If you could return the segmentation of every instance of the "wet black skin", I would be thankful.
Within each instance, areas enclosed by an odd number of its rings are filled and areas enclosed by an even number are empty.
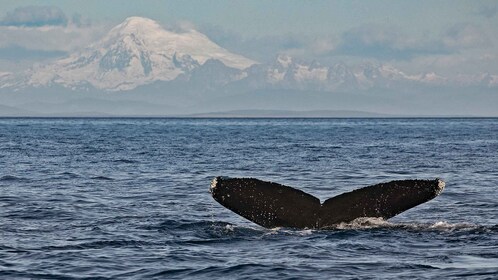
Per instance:
[[[438,179],[432,180],[401,180],[382,183],[362,188],[333,197],[321,203],[319,199],[302,191],[276,183],[264,181],[252,178],[238,178],[216,177],[211,184],[210,191],[214,199],[222,205],[245,218],[257,224],[267,228],[284,227],[296,228],[321,229],[334,226],[342,222],[348,222],[361,217],[379,217],[388,219],[409,209],[432,199],[441,193],[444,188],[444,182]]]

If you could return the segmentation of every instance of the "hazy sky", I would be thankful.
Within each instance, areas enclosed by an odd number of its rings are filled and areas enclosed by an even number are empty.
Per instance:
[[[259,61],[269,60],[279,53],[286,53],[309,60],[332,61],[350,61],[373,60],[392,63],[408,72],[433,71],[449,74],[489,72],[498,73],[498,1],[338,1],[296,1],[292,0],[250,1],[119,1],[115,0],[55,1],[11,1],[1,0],[0,5],[0,71],[13,70],[26,67],[33,62],[59,56],[85,46],[97,39],[114,25],[131,16],[149,17],[169,28],[193,26],[224,47]]]

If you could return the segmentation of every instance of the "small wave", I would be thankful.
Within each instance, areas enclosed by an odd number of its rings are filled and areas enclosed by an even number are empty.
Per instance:
[[[279,270],[282,268],[280,266],[273,264],[272,265],[253,263],[244,263],[240,264],[230,265],[208,266],[199,269],[189,268],[173,268],[164,270],[147,275],[145,278],[154,278],[161,277],[159,278],[170,277],[176,277],[180,276],[184,278],[211,278],[215,279],[222,275],[228,276],[228,278],[240,278],[243,276],[247,276],[242,278],[255,278],[254,275],[263,270]],[[251,276],[253,277],[246,277]]]
[[[69,172],[63,172],[58,174],[61,176],[72,178],[78,178],[81,176],[75,173]]]
[[[213,229],[226,231],[231,232],[242,229],[256,230],[261,233],[261,231],[254,228],[235,225],[228,222],[208,220],[188,221],[190,220],[166,220],[158,225],[154,226],[148,226],[147,229],[168,230],[198,230]]]
[[[374,228],[391,227],[393,224],[387,221],[382,218],[374,217],[362,217],[354,220],[350,222],[345,222],[338,224],[335,226],[330,227],[330,229],[369,229]]]
[[[421,231],[440,231],[444,232],[465,231],[478,231],[489,232],[493,231],[497,226],[486,226],[463,222],[464,223],[451,223],[444,221],[439,221],[432,223],[396,223],[390,222],[381,218],[373,217],[361,217],[363,218],[358,218],[350,222],[338,224],[327,229],[337,230],[352,229],[403,229]]]
[[[11,204],[17,203],[22,200],[22,198],[17,196],[6,196],[0,195],[0,202],[5,203],[13,203]]]
[[[477,232],[491,232],[495,231],[493,227],[464,222],[462,223],[451,223],[444,221],[439,221],[434,223],[420,223],[398,224],[394,224],[396,227],[409,229],[412,230],[431,231],[450,232],[470,232],[468,231]]]
[[[114,248],[131,247],[136,247],[141,248],[148,245],[156,245],[153,243],[144,241],[134,240],[104,240],[100,241],[95,241],[76,244],[71,244],[59,246],[47,246],[39,248],[38,250],[43,251],[49,251],[56,250],[54,251],[65,250],[77,250],[94,249],[98,249],[110,247]]]
[[[196,271],[194,269],[190,268],[176,268],[172,269],[169,269],[158,272],[156,272],[152,274],[146,275],[147,277],[145,278],[151,278],[149,279],[160,277],[171,277],[180,275],[184,275],[192,271]]]
[[[269,232],[265,233],[265,235],[269,235],[284,234],[289,235],[306,236],[311,235],[318,230],[306,229],[299,230],[284,228],[278,227],[276,228],[270,229]]]
[[[174,235],[178,235],[179,231],[183,233],[181,236],[182,242],[193,243],[209,243],[227,240],[262,238],[274,236],[300,236],[305,237],[326,233],[332,231],[336,234],[342,232],[349,232],[346,230],[368,230],[372,229],[387,230],[400,230],[405,231],[428,232],[468,233],[469,232],[481,233],[498,232],[498,226],[486,226],[469,223],[451,223],[444,221],[439,221],[432,223],[402,223],[390,222],[381,218],[372,218],[362,217],[347,223],[342,223],[321,230],[311,229],[276,228],[268,229],[258,226],[235,225],[227,222],[202,220],[200,221],[189,221],[167,220],[158,225],[149,225],[143,229],[155,230]]]
[[[270,265],[254,263],[247,263],[243,264],[238,264],[226,266],[209,266],[204,268],[198,269],[192,272],[188,273],[188,276],[196,276],[200,277],[203,276],[207,276],[212,278],[216,278],[216,276],[221,275],[234,275],[238,273],[242,273],[248,275],[253,275],[258,271],[266,269],[275,269],[276,265]]]
[[[130,164],[134,163],[138,163],[137,161],[128,159],[116,159],[118,160],[113,160],[114,163],[126,163]]]
[[[210,221],[202,220],[198,221],[178,220],[166,220],[157,225],[149,226],[145,227],[145,229],[169,230],[186,230],[202,228],[215,227],[224,227],[231,224],[223,222]]]
[[[11,212],[6,215],[6,217],[14,219],[29,220],[50,220],[56,218],[59,220],[67,220],[74,219],[74,215],[72,212],[64,210],[51,208],[40,208],[36,209],[30,208],[26,208],[19,211]],[[36,227],[34,228],[28,230],[30,231],[42,230]],[[13,230],[25,230],[20,228],[13,228]]]
[[[24,178],[11,175],[7,175],[0,177],[0,181],[11,182],[20,181],[24,181],[28,179]]]
[[[172,267],[168,269],[159,268],[160,270],[145,275],[141,278],[147,279],[166,278],[182,279],[186,278],[199,279],[261,279],[272,278],[285,279],[318,278],[306,274],[302,267],[292,268],[288,265],[276,263],[261,263],[249,262],[252,260],[248,260],[247,264],[243,261],[235,264],[229,263],[222,263],[215,265],[201,265],[197,267],[180,268],[176,267]]]
[[[481,226],[469,223],[460,223],[452,224],[445,221],[439,221],[428,225],[428,229],[445,230],[456,230],[463,229],[461,230],[471,229],[475,229],[480,227]]]
[[[93,180],[105,180],[110,181],[114,180],[113,178],[104,176],[95,176],[90,178]]]
[[[227,222],[203,220],[197,221],[175,220],[167,220],[157,225],[150,225],[142,228],[150,230],[156,230],[173,236],[176,241],[195,244],[204,243],[223,242],[227,240],[247,239],[258,238],[267,233],[270,230],[255,226],[256,227],[238,226]]]

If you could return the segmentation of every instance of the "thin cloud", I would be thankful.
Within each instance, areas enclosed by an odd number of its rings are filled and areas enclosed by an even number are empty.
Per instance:
[[[461,23],[455,25],[451,27],[444,33],[443,38],[443,42],[448,48],[455,49],[460,49],[479,48],[488,47],[492,45],[490,38],[483,29],[478,26],[474,24]]]
[[[363,26],[351,29],[342,34],[340,43],[334,53],[337,55],[344,55],[374,58],[384,60],[408,60],[417,56],[435,54],[445,54],[451,52],[440,42],[435,41],[431,42],[421,39],[411,38],[397,30],[387,27],[371,25]]]
[[[88,28],[66,27],[43,27],[39,28],[13,27],[0,27],[0,48],[5,48],[14,45],[20,46],[29,49],[34,49],[46,51],[73,51],[87,46],[98,39],[108,29],[98,26],[93,26]]]
[[[0,21],[0,25],[6,26],[29,27],[54,26],[66,26],[68,23],[68,18],[63,11],[59,8],[55,6],[26,6],[17,8],[12,11],[7,13]]]
[[[300,36],[293,34],[284,34],[276,36],[245,37],[235,32],[223,28],[219,26],[206,26],[201,27],[200,31],[207,35],[213,41],[231,51],[244,55],[261,62],[267,62],[273,60],[276,54],[283,53],[291,54],[301,56],[309,56],[320,55],[324,52],[330,51],[333,47],[333,44],[330,40],[322,38],[318,39],[313,39],[306,36]]]
[[[480,7],[477,13],[479,15],[488,18],[492,18],[498,15],[498,4],[493,4],[495,5],[485,5]]]
[[[37,50],[29,49],[16,45],[12,45],[0,49],[0,59],[11,61],[28,60],[50,59],[63,56],[68,53],[61,51],[53,51]]]

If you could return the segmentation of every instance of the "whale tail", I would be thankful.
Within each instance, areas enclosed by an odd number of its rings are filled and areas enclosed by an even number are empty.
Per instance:
[[[282,227],[319,229],[330,227],[342,222],[348,222],[361,217],[379,217],[388,219],[411,208],[435,198],[443,191],[445,184],[442,180],[401,180],[378,184],[354,190],[328,199],[321,204],[318,198],[299,190],[273,182],[268,182],[253,178],[238,178],[216,177],[211,184],[210,191],[214,199],[222,205],[245,218],[257,224],[267,228]]]

